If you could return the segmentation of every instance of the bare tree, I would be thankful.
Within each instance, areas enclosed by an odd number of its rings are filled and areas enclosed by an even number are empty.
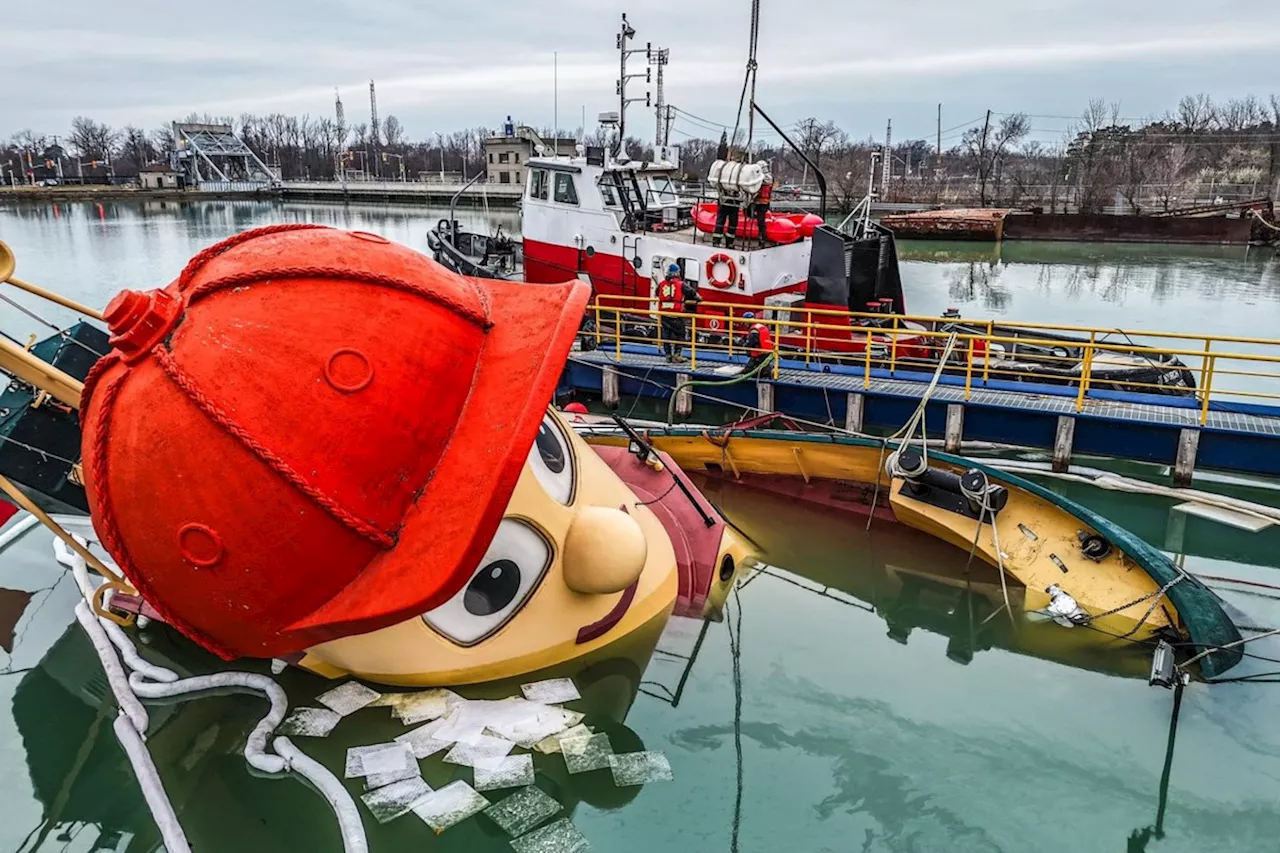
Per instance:
[[[386,148],[397,148],[404,144],[404,133],[402,124],[395,115],[388,115],[383,122],[383,136]]]
[[[1180,100],[1177,110],[1177,121],[1185,129],[1193,133],[1201,133],[1210,129],[1214,126],[1217,116],[1217,110],[1209,95],[1202,93],[1194,96],[1185,96]]]
[[[1025,113],[1015,113],[1003,116],[995,129],[991,128],[988,121],[982,128],[973,128],[966,132],[962,140],[962,145],[975,160],[979,186],[980,206],[987,206],[987,188],[993,177],[999,173],[1003,166],[1004,160],[1010,149],[1028,135],[1031,126]],[[996,193],[998,198],[999,189],[997,184]]]
[[[76,116],[71,122],[71,132],[69,138],[79,157],[86,160],[104,160],[108,158],[118,136],[110,127],[83,116]]]

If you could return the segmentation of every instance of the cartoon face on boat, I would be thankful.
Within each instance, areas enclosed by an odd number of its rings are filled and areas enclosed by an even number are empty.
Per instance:
[[[309,649],[299,665],[326,675],[356,674],[385,683],[448,684],[490,680],[582,659],[598,649],[668,617],[676,597],[678,572],[672,544],[660,521],[589,446],[550,410],[543,418],[508,505],[490,545],[462,587],[442,605],[387,629],[335,640]]]
[[[671,612],[684,568],[713,565],[735,542],[717,526],[697,561],[676,557],[674,513],[638,496],[610,462],[579,439],[548,406],[583,315],[590,289],[580,282],[535,286],[463,278],[378,236],[297,225],[247,232],[204,251],[164,290],[119,295],[106,310],[113,348],[86,382],[82,416],[87,495],[99,537],[154,613],[223,658],[278,656],[331,675],[346,671],[390,683],[443,684],[485,681],[578,660]],[[676,494],[668,471],[660,492]]]

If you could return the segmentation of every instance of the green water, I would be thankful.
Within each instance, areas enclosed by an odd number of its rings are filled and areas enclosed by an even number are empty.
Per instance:
[[[588,724],[608,732],[617,750],[660,749],[670,757],[674,781],[616,790],[607,772],[569,776],[558,756],[537,759],[538,784],[555,797],[597,851],[753,851],[1257,851],[1280,845],[1280,684],[1191,685],[1184,694],[1160,837],[1155,832],[1173,694],[1146,686],[1147,653],[1084,631],[987,618],[1001,602],[998,577],[980,566],[966,574],[965,555],[907,530],[817,510],[746,490],[721,486],[707,491],[729,516],[759,541],[772,568],[750,580],[689,661],[698,626],[681,623],[650,656],[643,642],[578,675]],[[0,696],[0,850],[156,850],[160,841],[113,734],[98,663],[71,616],[75,587],[53,562],[47,535],[35,531],[0,556]],[[1096,246],[1021,246],[1000,256],[919,244],[903,247],[908,304],[921,312],[956,303],[969,315],[1061,320],[1096,313],[1088,322],[1197,330],[1211,322],[1258,334],[1280,311],[1275,263],[1257,252]],[[320,221],[378,232],[420,248],[437,213],[411,208],[215,203],[177,207],[93,206],[0,209],[0,237],[16,249],[21,276],[99,304],[115,289],[163,284],[201,247],[236,230],[277,221]],[[151,750],[197,851],[339,851],[334,821],[315,793],[296,781],[257,778],[237,753],[265,705],[250,697],[222,696],[152,709]],[[1241,533],[1195,518],[1181,525],[1166,500],[1060,485],[1071,495],[1164,547],[1183,552],[1190,571],[1280,583],[1280,532]],[[365,816],[373,851],[510,849],[496,827],[477,817],[437,837],[411,815],[381,828]],[[381,742],[404,730],[382,709],[366,709],[345,720],[328,740],[298,740],[305,750],[340,774],[346,747]],[[218,664],[160,627],[143,634],[145,653],[183,672],[205,672]],[[1252,593],[1224,594],[1255,626],[1280,626],[1280,602]],[[1266,483],[1206,479],[1200,485],[1274,504],[1278,494]],[[300,672],[281,676],[293,704],[306,704],[330,685]],[[435,761],[423,762],[432,785],[471,774]],[[5,328],[37,331],[29,319],[3,314]],[[1255,643],[1256,654],[1280,658],[1280,644]],[[1260,673],[1280,666],[1255,659],[1241,669]],[[1209,310],[1227,299],[1249,310]],[[966,283],[976,263],[987,283]]]

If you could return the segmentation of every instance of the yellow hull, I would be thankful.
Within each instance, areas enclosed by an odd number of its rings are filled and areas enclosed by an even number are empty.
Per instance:
[[[878,487],[880,505],[888,504],[898,521],[967,551],[978,537],[974,556],[996,567],[1001,561],[1007,574],[1023,587],[1025,610],[1040,610],[1049,604],[1048,587],[1057,583],[1091,614],[1102,614],[1092,624],[1097,630],[1135,640],[1147,639],[1162,629],[1180,627],[1177,611],[1167,598],[1159,595],[1160,585],[1116,547],[1101,563],[1084,558],[1076,537],[1083,524],[1066,509],[1011,485],[1009,505],[997,516],[994,536],[989,523],[979,532],[976,520],[901,495],[903,480],[891,480],[882,473],[883,456],[879,446],[786,440],[783,436],[765,438],[739,434],[726,439],[692,434],[652,434],[651,441],[689,473],[713,471],[729,478],[759,475],[810,482],[819,480]],[[587,441],[599,444],[622,443],[612,436],[592,436]],[[957,468],[930,458],[930,464],[950,471]],[[994,537],[998,536],[1003,557],[998,560]]]

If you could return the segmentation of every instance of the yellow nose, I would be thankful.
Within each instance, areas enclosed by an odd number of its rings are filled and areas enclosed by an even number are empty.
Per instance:
[[[647,540],[641,527],[632,516],[620,510],[602,506],[586,506],[577,512],[565,540],[563,560],[563,576],[568,588],[586,594],[606,594],[620,592],[639,579],[647,558]]]

